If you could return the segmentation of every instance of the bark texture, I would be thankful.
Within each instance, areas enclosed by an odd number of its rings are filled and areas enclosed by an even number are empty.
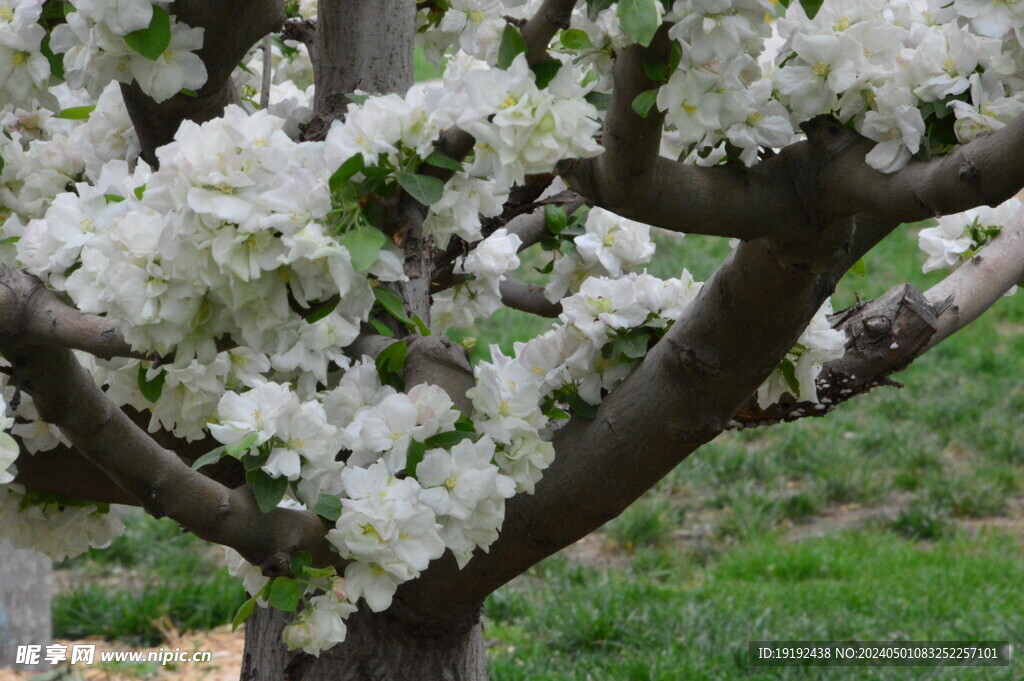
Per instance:
[[[317,24],[312,51],[316,84],[315,116],[307,132],[307,138],[323,138],[333,120],[342,118],[350,102],[348,95],[358,90],[374,93],[403,92],[413,83],[413,41],[416,17],[416,4],[411,0],[319,0]]]
[[[484,681],[488,678],[482,627],[476,614],[442,624],[402,619],[400,604],[385,613],[358,612],[349,617],[346,641],[316,657],[300,652],[288,652],[281,641],[281,632],[286,622],[286,615],[278,611],[258,609],[246,625],[246,642],[241,681],[369,681],[378,679],[392,681]]]
[[[52,585],[51,580],[51,560],[36,551],[17,550],[5,541],[0,541],[0,668],[11,666],[20,670],[43,671],[53,668],[50,664],[28,665],[15,665],[18,645],[40,645],[44,647],[51,642],[52,631],[50,606]]]

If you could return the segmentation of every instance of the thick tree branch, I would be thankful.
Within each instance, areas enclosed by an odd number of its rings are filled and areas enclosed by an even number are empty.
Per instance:
[[[372,2],[361,0],[319,0],[317,23],[311,56],[313,60],[315,84],[314,116],[305,135],[306,139],[323,139],[333,121],[343,118],[350,101],[347,96],[358,90],[376,94],[404,92],[413,84],[413,42],[417,9],[414,0],[379,0]]]
[[[138,501],[114,482],[97,466],[74,450],[61,446],[52,450],[32,454],[25,449],[19,438],[15,437],[19,444],[20,453],[16,463],[18,471],[14,482],[38,491],[88,501],[129,505],[139,505]]]
[[[658,170],[656,163],[659,155],[665,113],[653,106],[647,116],[642,118],[631,106],[638,95],[661,84],[647,78],[644,67],[647,64],[662,64],[668,62],[672,43],[668,37],[668,26],[663,25],[656,34],[648,48],[633,44],[617,56],[614,67],[612,96],[605,119],[602,137],[605,152],[594,159],[594,179],[603,199],[615,205],[625,205],[631,202],[630,194],[637,188],[651,184]]]
[[[198,54],[205,64],[208,74],[207,82],[194,97],[184,94],[178,94],[159,104],[144,94],[137,84],[122,85],[122,92],[128,111],[141,142],[143,158],[152,165],[156,164],[155,149],[171,141],[183,120],[202,122],[222,115],[225,106],[238,100],[230,75],[249,50],[260,38],[276,30],[284,19],[284,0],[219,0],[211,3],[204,0],[176,0],[170,11],[183,23],[204,29],[204,45]]]
[[[573,542],[615,516],[689,454],[719,433],[796,341],[806,324],[833,289],[841,271],[814,274],[818,267],[804,268],[781,260],[764,240],[742,244],[703,288],[686,313],[621,385],[605,398],[593,422],[576,417],[554,437],[557,457],[532,496],[520,495],[509,501],[502,534],[487,554],[478,556],[460,572],[447,556],[418,580],[401,587],[400,598],[433,616],[443,617],[456,610],[472,608],[494,589],[538,561]],[[849,242],[850,226],[844,223],[829,230],[834,240],[820,242],[818,255],[804,254],[812,263],[837,261],[834,251],[845,252]]]
[[[20,335],[9,331],[18,324],[3,323],[4,334],[0,336],[0,351],[12,366],[12,383],[31,396],[42,419],[58,426],[78,451],[155,516],[169,516],[202,538],[236,548],[245,558],[269,571],[289,572],[289,555],[298,550],[308,550],[321,565],[341,562],[325,540],[324,526],[313,512],[276,509],[266,514],[261,513],[248,486],[233,490],[195,471],[150,437],[108,399],[67,348],[23,344]],[[28,303],[38,283],[22,278],[13,269],[0,270],[6,299],[0,309],[4,322],[22,320],[21,326],[32,327],[26,316],[33,311]]]
[[[821,186],[825,219],[832,219],[863,212],[894,222],[911,222],[941,215],[953,214],[981,205],[998,205],[1016,194],[1024,184],[1024,114],[1004,128],[954,148],[949,154],[926,162],[912,161],[900,171],[888,175],[874,170],[862,160],[875,144],[836,122],[830,123],[826,133],[843,146],[822,175]]]
[[[0,337],[17,338],[19,343],[27,345],[47,345],[81,350],[102,358],[125,357],[149,359],[145,354],[134,351],[111,321],[99,316],[83,313],[66,304],[39,281],[26,273],[0,266]]]
[[[877,299],[857,305],[833,316],[833,327],[847,332],[848,342],[845,356],[826,364],[817,380],[818,402],[798,402],[788,393],[777,403],[762,410],[752,398],[738,413],[730,427],[766,425],[813,416],[824,416],[841,403],[865,393],[879,385],[899,385],[887,377],[904,369],[917,358],[976,319],[1024,277],[1024,211],[1020,211],[997,238],[980,253],[923,294],[909,283],[898,285]]]
[[[544,286],[527,284],[511,278],[506,278],[499,285],[502,303],[507,307],[545,317],[553,318],[562,313],[562,307],[560,303],[551,303],[544,295]]]
[[[547,49],[549,42],[559,30],[569,28],[571,16],[577,0],[544,0],[544,2],[522,28],[522,33],[527,49],[527,61],[531,66],[550,59]]]
[[[156,517],[168,516],[203,539],[234,548],[251,562],[272,573],[288,574],[290,554],[302,550],[309,551],[319,565],[341,563],[325,539],[325,528],[313,512],[276,509],[266,514],[261,513],[250,488],[245,486],[232,490],[192,469],[173,453],[159,445],[110,402],[67,349],[5,347],[4,352],[14,367],[13,382],[31,395],[43,419],[58,426],[78,450]]]
[[[956,148],[947,155],[927,161],[912,161],[897,173],[885,174],[870,168],[863,158],[876,144],[829,117],[820,117],[804,125],[809,138],[750,168],[735,164],[703,168],[660,158],[646,177],[621,175],[614,183],[602,169],[606,155],[566,164],[561,169],[569,185],[592,203],[628,218],[667,229],[689,233],[750,239],[769,237],[781,243],[804,241],[825,226],[856,215],[869,215],[887,225],[960,212],[979,205],[998,205],[1015,194],[1024,184],[1024,115],[1004,128]]]

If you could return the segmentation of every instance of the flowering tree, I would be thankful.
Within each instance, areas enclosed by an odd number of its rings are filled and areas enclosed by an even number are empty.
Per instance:
[[[318,5],[267,0],[0,0],[0,86],[5,134],[0,139],[0,349],[3,355],[3,433],[0,437],[0,536],[59,558],[109,543],[121,529],[116,503],[138,505],[226,548],[252,597],[236,618],[248,621],[245,679],[485,679],[479,612],[483,599],[505,582],[614,517],[689,454],[724,430],[820,415],[881,382],[982,313],[1024,276],[1024,228],[1011,198],[1024,182],[1024,7],[1015,2],[684,0],[319,0]],[[925,294],[906,284],[834,316],[828,299],[839,278],[900,224],[938,217],[920,236],[926,267],[956,270]],[[641,267],[656,256],[651,229],[734,238],[735,250],[708,282],[655,278]],[[550,331],[474,366],[446,330],[469,327],[503,306],[553,319]],[[439,82],[412,87],[414,46],[445,69]],[[524,250],[545,283],[516,279]]]

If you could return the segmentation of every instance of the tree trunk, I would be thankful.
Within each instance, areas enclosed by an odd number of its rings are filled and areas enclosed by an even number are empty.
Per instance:
[[[51,614],[51,560],[38,552],[14,549],[9,543],[0,541],[0,667],[11,666],[17,669],[37,671],[50,670],[53,666],[45,663],[34,665],[15,664],[18,645],[41,645],[40,662],[45,657],[45,645],[50,644],[52,635]]]
[[[316,657],[297,651],[289,652],[282,643],[281,634],[287,615],[279,611],[257,608],[246,624],[246,638],[241,681],[487,681],[488,675],[482,630],[478,614],[458,622],[440,625],[402,621],[389,611],[384,613],[356,612],[347,620],[348,632],[346,641]]]

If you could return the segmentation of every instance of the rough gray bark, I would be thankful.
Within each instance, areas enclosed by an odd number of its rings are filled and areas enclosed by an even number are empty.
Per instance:
[[[441,623],[401,618],[401,604],[396,604],[386,613],[356,612],[349,618],[346,641],[316,657],[300,652],[288,652],[281,641],[281,632],[286,621],[285,616],[277,611],[258,609],[246,626],[246,641],[241,681],[287,680],[292,681],[368,681],[380,679],[390,681],[486,681],[488,677],[482,628],[477,613]]]
[[[326,134],[332,120],[342,118],[350,102],[348,95],[357,90],[374,93],[403,92],[413,83],[413,38],[415,29],[416,3],[411,0],[319,0],[317,25],[312,52],[316,84],[315,115],[306,138],[319,138]]]
[[[51,580],[51,560],[38,552],[16,549],[4,541],[0,541],[0,668],[10,666],[20,670],[43,671],[52,669],[52,665],[45,663],[34,665],[15,664],[18,645],[41,645],[44,649],[51,642],[52,632],[50,605],[52,585]]]

